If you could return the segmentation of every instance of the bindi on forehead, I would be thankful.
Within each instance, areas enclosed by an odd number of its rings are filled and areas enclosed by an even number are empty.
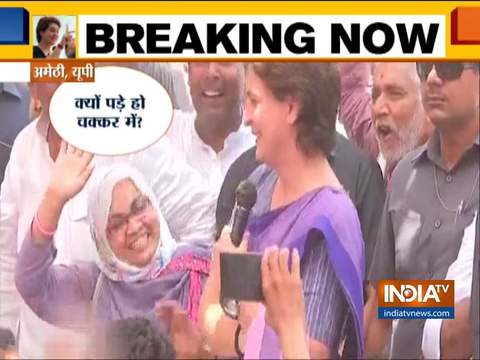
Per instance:
[[[383,87],[392,87],[411,88],[417,86],[415,79],[416,78],[412,78],[411,74],[403,69],[393,72],[383,72],[379,73],[377,77],[374,77],[374,85],[380,85]]]

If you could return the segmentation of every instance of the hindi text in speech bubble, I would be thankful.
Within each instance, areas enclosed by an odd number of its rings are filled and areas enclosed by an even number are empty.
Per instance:
[[[50,106],[50,115],[53,126],[60,136],[69,143],[83,150],[102,155],[118,155],[134,152],[150,146],[166,133],[172,120],[173,110],[171,99],[163,86],[154,79],[140,71],[121,66],[105,66],[95,68],[95,83],[63,83],[53,95]]]

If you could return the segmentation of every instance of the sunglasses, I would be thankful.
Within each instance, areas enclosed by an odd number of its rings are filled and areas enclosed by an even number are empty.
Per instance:
[[[451,63],[447,62],[427,63],[416,63],[417,73],[421,81],[426,81],[434,66],[437,75],[441,80],[446,81],[450,81],[458,79],[462,74],[465,69],[480,69],[480,64],[476,63]]]

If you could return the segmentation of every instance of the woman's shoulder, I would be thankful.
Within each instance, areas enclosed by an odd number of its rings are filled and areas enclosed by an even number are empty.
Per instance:
[[[332,212],[338,216],[344,216],[350,213],[356,215],[356,209],[348,193],[345,189],[337,187],[330,186],[326,186],[318,190],[316,194],[317,201],[321,203],[326,205],[324,209],[332,209],[328,212]]]
[[[46,58],[45,54],[43,52],[39,46],[35,45],[33,48],[33,58]]]
[[[356,208],[349,196],[343,189],[331,187],[325,187],[315,194],[315,198],[311,205],[315,208],[316,217],[326,218],[334,230],[339,234],[357,237],[361,239],[361,227]]]
[[[177,247],[169,261],[161,272],[166,273],[175,272],[186,273],[193,271],[202,274],[208,275],[210,269],[211,247],[193,245],[189,244],[183,244]]]

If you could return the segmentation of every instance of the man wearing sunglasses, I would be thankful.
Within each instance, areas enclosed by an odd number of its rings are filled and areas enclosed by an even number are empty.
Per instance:
[[[369,277],[374,287],[381,279],[418,279],[423,280],[444,279],[449,267],[457,257],[466,226],[471,223],[479,203],[479,89],[480,85],[479,64],[469,63],[418,63],[417,72],[421,81],[423,105],[427,116],[436,129],[427,144],[405,156],[396,167],[391,180],[391,190],[387,197],[379,228],[378,238]],[[396,326],[391,342],[390,357],[395,358],[419,358],[421,354],[422,332],[426,320],[414,319],[401,319]],[[378,320],[377,293],[372,293],[366,308],[366,346],[367,356],[382,355],[387,341],[391,336],[392,320]]]

